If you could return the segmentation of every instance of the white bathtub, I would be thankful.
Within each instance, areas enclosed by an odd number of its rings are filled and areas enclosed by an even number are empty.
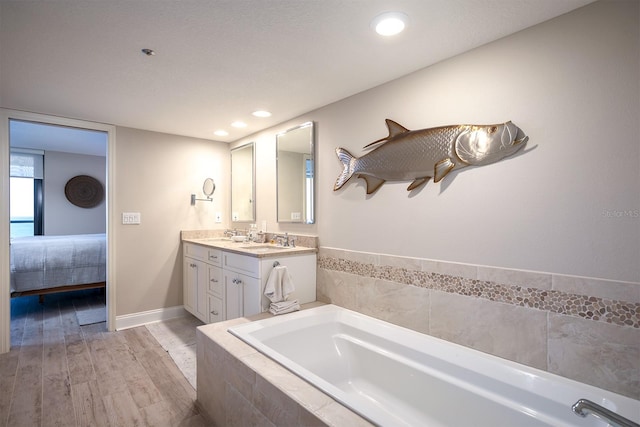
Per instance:
[[[333,305],[320,307],[231,327],[228,331],[276,361],[376,425],[389,426],[607,426],[605,422],[592,415],[583,418],[572,412],[572,405],[583,397],[638,423],[640,419],[640,402],[626,397],[403,328]]]

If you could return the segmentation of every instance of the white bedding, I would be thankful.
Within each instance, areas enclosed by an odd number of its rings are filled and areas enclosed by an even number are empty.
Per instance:
[[[63,286],[96,283],[106,281],[106,234],[86,234],[84,235],[50,236],[35,236],[15,238],[11,239],[10,254],[11,292],[23,292],[27,291],[53,288]]]

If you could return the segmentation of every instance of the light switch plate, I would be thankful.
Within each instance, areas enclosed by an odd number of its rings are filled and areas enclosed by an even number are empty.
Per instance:
[[[122,224],[127,225],[136,225],[141,223],[141,214],[138,212],[123,212],[122,215]]]
[[[222,216],[221,212],[216,212],[215,217],[215,222],[217,223],[221,223],[222,221]]]

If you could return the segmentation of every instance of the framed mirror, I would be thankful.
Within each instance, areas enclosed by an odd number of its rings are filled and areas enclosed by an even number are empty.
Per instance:
[[[280,222],[313,224],[315,222],[314,211],[315,196],[314,191],[315,164],[314,153],[314,122],[308,122],[276,135],[277,187],[277,221]]]
[[[231,150],[231,220],[237,222],[255,222],[255,152],[255,144],[253,142]]]

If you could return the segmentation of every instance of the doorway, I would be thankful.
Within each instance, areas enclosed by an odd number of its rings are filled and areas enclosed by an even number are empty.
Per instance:
[[[114,264],[114,249],[112,221],[114,205],[112,197],[114,161],[115,137],[115,126],[18,111],[1,110],[0,121],[0,160],[3,172],[0,178],[0,196],[3,208],[0,214],[0,243],[0,269],[2,273],[0,295],[0,353],[10,351],[10,275],[9,268],[11,225],[10,202],[10,180],[8,171],[10,162],[10,149],[35,152],[39,151],[70,154],[57,154],[58,160],[67,158],[67,161],[90,159],[94,156],[103,156],[104,160],[102,179],[104,183],[105,195],[102,210],[93,213],[94,217],[87,220],[83,231],[81,221],[61,221],[54,216],[56,202],[65,205],[60,200],[60,193],[51,197],[49,213],[44,207],[44,234],[80,234],[96,230],[96,213],[100,219],[107,242],[106,288],[107,330],[113,330],[115,325],[115,286],[113,278]],[[74,223],[76,233],[70,233],[68,229],[70,223]],[[46,181],[44,185],[46,191]]]

